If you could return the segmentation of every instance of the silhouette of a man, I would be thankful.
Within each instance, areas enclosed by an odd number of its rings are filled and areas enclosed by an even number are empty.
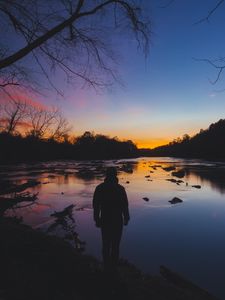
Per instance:
[[[105,271],[115,270],[119,259],[119,247],[122,234],[123,226],[128,224],[130,218],[129,216],[128,201],[126,192],[123,186],[118,183],[117,172],[115,167],[109,167],[106,172],[106,176],[104,182],[97,186],[94,193],[93,201],[94,215],[94,219],[96,226],[101,228],[102,236],[102,251],[104,266]]]

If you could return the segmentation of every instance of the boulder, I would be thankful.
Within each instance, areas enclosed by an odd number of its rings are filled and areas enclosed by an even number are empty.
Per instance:
[[[192,185],[192,187],[199,189],[201,188],[201,185]]]
[[[142,199],[147,202],[149,201],[149,198],[147,197],[143,197]]]
[[[176,170],[177,169],[173,166],[169,166],[167,167],[163,167],[163,170],[166,171],[170,172],[171,171]]]
[[[172,204],[182,203],[184,201],[177,197],[172,198],[174,199],[167,201],[170,202]]]

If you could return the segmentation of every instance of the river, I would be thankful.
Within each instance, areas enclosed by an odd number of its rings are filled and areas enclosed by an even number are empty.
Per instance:
[[[119,181],[125,188],[128,196],[131,219],[129,224],[124,229],[121,245],[121,257],[125,258],[145,272],[152,274],[159,274],[159,265],[164,265],[220,298],[225,300],[225,163],[163,157],[149,158],[128,159],[109,161],[64,161],[13,165],[15,166],[0,166],[0,176],[19,184],[32,180],[40,181],[40,184],[30,189],[31,193],[38,193],[38,200],[36,204],[27,207],[10,211],[11,216],[15,214],[23,217],[24,222],[35,228],[46,230],[54,220],[49,215],[55,211],[59,211],[71,204],[75,205],[73,214],[76,221],[76,229],[81,239],[86,242],[86,252],[101,259],[101,249],[100,230],[93,225],[92,196],[95,188],[104,178],[105,166],[117,166]],[[168,202],[175,197],[184,201],[175,205]],[[178,178],[173,172],[178,172]]]

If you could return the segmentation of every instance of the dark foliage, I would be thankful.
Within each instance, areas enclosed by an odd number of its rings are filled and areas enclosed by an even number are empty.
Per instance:
[[[94,133],[86,132],[72,143],[68,141],[60,142],[53,139],[41,139],[37,137],[31,136],[22,137],[21,135],[12,135],[4,132],[0,134],[0,163],[25,161],[44,160],[69,159],[106,159],[134,157],[138,156],[138,149],[132,141],[120,141],[116,138],[112,138],[102,135],[95,135]]]
[[[201,129],[199,133],[192,137],[187,136],[189,135],[184,135],[182,139],[179,138],[175,140],[167,145],[158,147],[148,152],[150,155],[163,156],[173,156],[186,157],[201,158],[225,159],[225,120],[222,119],[217,122],[210,125],[208,129],[204,130]]]
[[[112,158],[133,157],[137,156],[138,153],[136,145],[130,140],[126,141],[120,141],[116,138],[110,138],[106,136],[97,134],[97,136],[90,132],[85,132],[82,136],[78,137],[74,145],[75,150],[77,158],[81,158],[104,159],[102,158],[108,159]]]

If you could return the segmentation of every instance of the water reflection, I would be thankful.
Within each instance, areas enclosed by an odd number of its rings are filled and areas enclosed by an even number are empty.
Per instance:
[[[202,165],[203,166],[190,166],[190,167],[186,169],[186,174],[189,175],[195,175],[195,176],[200,178],[203,183],[205,182],[209,184],[214,189],[224,195],[225,191],[225,167],[220,165],[211,166],[211,167],[206,166]]]
[[[23,164],[16,166],[1,166],[0,171],[0,183],[2,179],[18,184],[23,184],[30,180],[40,181],[39,185],[26,189],[33,194],[38,193],[38,201],[31,207],[19,210],[18,214],[23,217],[25,222],[37,228],[47,229],[54,222],[50,215],[55,211],[62,211],[70,205],[76,205],[72,215],[76,222],[76,230],[82,239],[87,243],[85,247],[87,252],[100,258],[101,246],[100,239],[93,222],[92,197],[95,187],[102,181],[107,166],[115,166],[118,171],[119,182],[126,188],[129,200],[131,219],[129,227],[125,230],[120,253],[143,270],[154,274],[159,272],[159,266],[163,264],[193,281],[198,285],[225,299],[225,289],[223,279],[225,275],[225,203],[224,199],[225,185],[225,165],[221,164],[197,160],[189,160],[169,158],[140,158],[136,159],[109,161],[86,161],[82,162],[70,161],[53,162],[29,165]],[[175,198],[183,201],[176,204],[169,203]]]
[[[85,248],[85,242],[81,241],[78,234],[76,230],[76,224],[75,219],[73,215],[73,211],[74,205],[69,205],[61,211],[52,213],[51,215],[54,219],[53,223],[48,227],[47,232],[53,233],[58,232],[58,236],[59,234],[63,239],[68,240],[73,243],[75,249],[82,252]]]

